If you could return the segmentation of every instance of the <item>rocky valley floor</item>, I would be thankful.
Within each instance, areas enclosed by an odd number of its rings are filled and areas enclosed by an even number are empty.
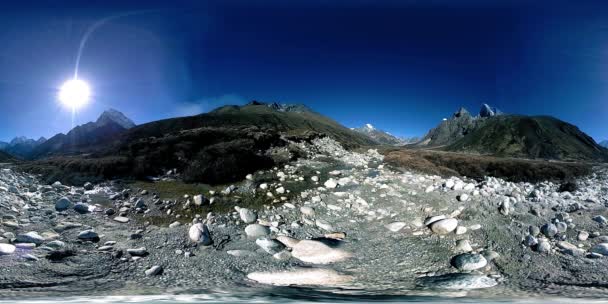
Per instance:
[[[170,172],[153,183],[131,183],[116,181],[72,187],[59,184],[43,185],[35,176],[15,171],[8,163],[0,171],[0,289],[2,298],[20,298],[38,296],[157,294],[226,293],[255,291],[280,293],[298,286],[304,294],[340,295],[371,299],[375,296],[434,296],[490,298],[563,297],[601,298],[608,296],[608,209],[608,170],[596,166],[592,175],[579,179],[576,184],[540,183],[514,183],[491,177],[478,180],[403,172],[385,165],[382,156],[375,150],[359,153],[347,151],[329,138],[321,138],[310,144],[296,144],[309,155],[283,167],[261,172],[253,172],[240,183],[218,187],[180,185],[178,173]]]

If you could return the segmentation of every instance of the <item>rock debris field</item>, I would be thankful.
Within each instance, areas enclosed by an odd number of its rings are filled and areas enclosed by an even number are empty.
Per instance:
[[[296,143],[307,155],[282,167],[246,175],[241,182],[203,193],[186,193],[174,199],[163,199],[154,191],[132,188],[120,181],[75,186],[40,184],[36,176],[15,171],[9,164],[0,169],[0,287],[3,296],[70,294],[78,295],[133,294],[156,292],[196,292],[202,290],[231,290],[277,286],[309,286],[337,292],[364,292],[368,294],[481,296],[572,296],[605,297],[608,278],[608,170],[598,166],[592,175],[576,181],[576,186],[566,187],[557,183],[513,183],[491,177],[475,180],[459,177],[441,177],[401,171],[384,165],[382,156],[374,149],[363,153],[348,151],[327,137],[307,143]],[[207,205],[231,204],[227,212],[202,212]],[[260,204],[239,204],[248,201]]]

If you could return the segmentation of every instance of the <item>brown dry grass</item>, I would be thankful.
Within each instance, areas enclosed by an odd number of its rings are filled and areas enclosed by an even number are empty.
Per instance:
[[[522,181],[535,182],[547,180],[558,181],[567,181],[579,176],[589,175],[593,164],[580,162],[565,162],[504,158],[457,153],[425,150],[402,149],[388,149],[381,151],[385,156],[385,161],[389,164],[396,167],[419,172],[444,176],[465,176],[477,179],[481,179],[486,176],[493,176],[516,182]]]

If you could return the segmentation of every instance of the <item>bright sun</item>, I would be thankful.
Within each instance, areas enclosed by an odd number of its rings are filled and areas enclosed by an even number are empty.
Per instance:
[[[88,102],[90,95],[90,89],[88,85],[85,81],[78,79],[72,79],[65,82],[60,89],[58,97],[59,99],[64,105],[69,107],[73,110],[80,108]]]

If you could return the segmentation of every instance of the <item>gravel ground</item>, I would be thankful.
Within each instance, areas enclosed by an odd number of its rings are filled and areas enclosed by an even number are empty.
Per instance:
[[[131,189],[127,184],[115,181],[81,187],[70,187],[59,184],[41,185],[35,176],[14,172],[7,164],[0,174],[0,210],[2,217],[0,248],[0,297],[161,294],[255,291],[281,292],[279,285],[303,286],[324,294],[469,296],[478,298],[548,296],[601,298],[607,296],[608,266],[602,244],[608,241],[607,218],[608,174],[605,168],[596,168],[594,175],[578,180],[578,191],[559,192],[560,185],[551,183],[512,183],[489,177],[479,181],[453,177],[447,178],[400,171],[385,166],[380,155],[374,150],[363,153],[345,151],[334,141],[324,137],[309,144],[293,143],[309,155],[282,168],[253,173],[239,184],[213,188],[213,193],[186,193],[173,199],[159,199],[162,195],[153,190]],[[261,230],[269,233],[267,240],[247,235],[245,221],[262,224]],[[212,244],[206,246],[204,231],[193,236],[191,227],[195,222],[208,229]],[[252,209],[255,219],[244,218],[242,208]],[[554,234],[540,227],[551,222],[558,231]],[[179,180],[179,174],[171,172],[163,180]],[[79,234],[90,229],[89,238],[79,238]],[[86,203],[85,207],[74,207],[77,202]],[[82,214],[75,209],[89,211]]]

